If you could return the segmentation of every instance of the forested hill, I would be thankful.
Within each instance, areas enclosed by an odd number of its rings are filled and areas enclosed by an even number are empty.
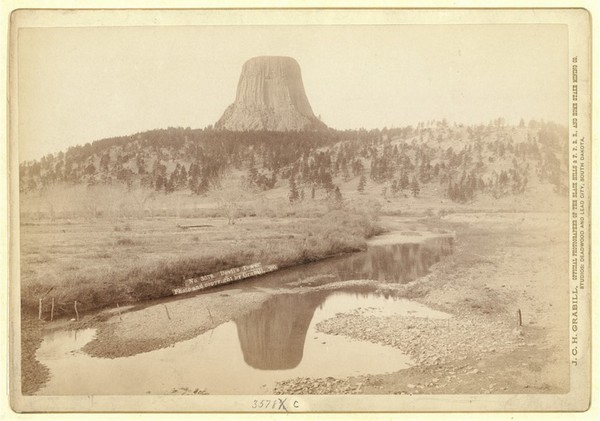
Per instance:
[[[285,186],[331,191],[355,178],[359,178],[358,191],[367,181],[381,185],[384,192],[395,196],[405,191],[416,196],[423,186],[435,183],[443,196],[458,202],[467,202],[481,192],[497,197],[525,192],[532,181],[552,184],[555,191],[561,194],[567,192],[567,129],[559,125],[532,121],[509,127],[500,119],[489,124],[476,126],[451,125],[443,121],[422,123],[417,126],[378,130],[303,132],[236,132],[207,129],[171,128],[100,140],[20,165],[20,192],[36,192],[54,184],[98,184],[122,183],[131,188],[144,187],[168,194],[180,190],[200,195],[220,186],[222,180],[233,174],[240,175],[247,188],[259,191]],[[295,193],[291,191],[291,199],[296,200]]]

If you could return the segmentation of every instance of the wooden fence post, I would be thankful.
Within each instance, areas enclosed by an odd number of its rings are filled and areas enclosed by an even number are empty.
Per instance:
[[[521,325],[522,327],[522,314],[520,309],[518,309],[517,314],[517,320],[519,328]]]
[[[39,304],[38,319],[41,320],[42,320],[42,298],[39,298]]]
[[[53,298],[52,297],[51,306],[51,315],[50,320],[53,321],[53,316],[55,303],[55,299]]]
[[[117,307],[119,318],[122,322],[121,312],[120,308],[118,303],[117,302]]]
[[[171,317],[170,317],[168,309],[166,305],[164,305],[164,309],[165,308],[168,319],[171,320]]]
[[[74,303],[74,307],[76,314],[76,320],[79,321],[79,315],[77,307],[77,302],[75,299]]]

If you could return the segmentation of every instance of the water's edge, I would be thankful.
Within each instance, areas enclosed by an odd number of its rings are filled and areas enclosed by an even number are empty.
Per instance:
[[[101,389],[89,390],[75,378],[66,384],[56,385],[56,376],[52,377],[38,393],[45,394],[179,393],[180,389],[201,393],[265,393],[264,387],[272,387],[277,380],[298,376],[342,376],[379,373],[388,368],[396,370],[408,367],[411,363],[409,358],[396,349],[380,350],[383,346],[320,333],[315,330],[315,325],[324,319],[324,314],[334,317],[336,313],[367,309],[381,312],[387,305],[381,301],[375,306],[368,304],[374,301],[391,299],[371,292],[340,292],[339,288],[329,289],[327,285],[351,284],[350,279],[370,279],[382,284],[411,282],[427,273],[430,266],[453,251],[453,238],[449,236],[426,237],[417,243],[393,243],[399,236],[389,233],[381,239],[370,242],[366,251],[284,270],[236,284],[219,288],[211,293],[168,302],[170,307],[184,304],[191,310],[213,296],[219,295],[224,303],[234,300],[239,293],[251,297],[265,291],[271,292],[241,313],[220,319],[219,325],[157,347],[143,348],[127,357],[108,361],[119,361],[110,367],[105,363],[95,376],[97,384],[101,384],[102,373],[109,372],[129,373],[126,378],[138,378],[144,374],[131,372],[135,359],[142,361],[141,367],[156,366],[169,367],[169,371],[193,373],[201,377],[219,379],[230,377],[236,372],[245,374],[241,379],[263,379],[260,385],[241,380],[233,386],[206,383],[206,388],[193,381],[173,381],[173,388],[156,387],[152,390],[136,390],[136,385],[123,378],[117,392]],[[87,344],[106,341],[94,341],[95,330],[84,330],[78,336],[77,331],[54,330],[46,335],[37,353],[37,359],[50,368],[51,373],[60,372],[63,379],[75,360],[83,364],[80,371],[93,370],[89,367],[104,359],[93,358],[80,350]],[[227,377],[215,370],[225,353],[224,348],[228,353],[226,369],[233,368],[231,361],[244,361]],[[403,361],[393,367],[380,367],[370,363],[356,366],[365,354],[374,356],[367,361]],[[125,318],[160,307],[156,305],[144,308],[132,307]],[[353,371],[332,370],[340,360],[339,354],[346,356],[343,366],[354,367]],[[141,324],[152,325],[155,336],[162,324],[142,319]],[[182,366],[177,366],[187,359],[182,356],[196,355],[195,359]],[[316,287],[314,290],[297,293],[298,287]],[[200,370],[199,360],[213,362]],[[278,371],[277,375],[265,376],[261,371]],[[200,356],[194,351],[199,347],[208,351]],[[338,351],[329,353],[323,351],[323,345]],[[149,378],[137,384],[149,385],[153,379]],[[417,304],[404,299],[404,307]],[[169,336],[170,325],[162,327]],[[355,294],[353,299],[339,297]],[[165,375],[156,376],[165,382]],[[139,339],[134,336],[131,343]],[[189,366],[196,366],[191,372]],[[278,375],[283,371],[286,377]],[[60,365],[70,360],[66,366]]]

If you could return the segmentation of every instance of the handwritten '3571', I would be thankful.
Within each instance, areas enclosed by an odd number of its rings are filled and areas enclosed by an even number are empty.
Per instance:
[[[286,406],[287,398],[282,399],[280,398],[269,400],[271,399],[258,400],[254,400],[251,408],[258,409],[274,409],[287,412],[288,410]],[[290,402],[291,406],[295,409],[299,409],[299,401],[295,400]]]

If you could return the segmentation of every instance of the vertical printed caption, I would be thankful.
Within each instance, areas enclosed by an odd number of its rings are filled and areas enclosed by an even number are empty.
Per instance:
[[[578,133],[578,72],[577,55],[571,59],[571,90],[571,104],[570,109],[571,113],[570,136],[570,165],[571,169],[570,192],[570,226],[571,242],[570,266],[571,270],[570,283],[570,346],[571,364],[576,367],[578,363],[579,327],[579,317],[581,296],[586,288],[586,251],[587,247],[586,238],[587,219],[586,166],[586,138]]]

